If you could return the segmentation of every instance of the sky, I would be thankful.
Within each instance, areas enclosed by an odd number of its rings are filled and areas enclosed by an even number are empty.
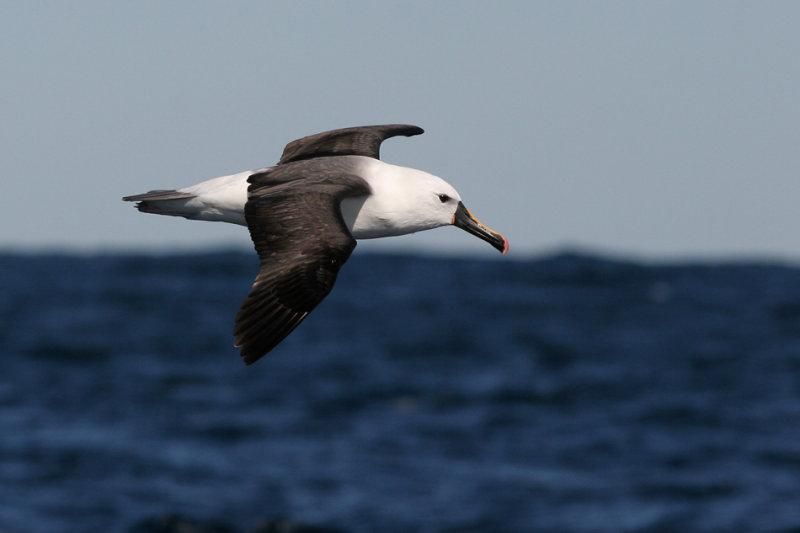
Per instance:
[[[140,214],[119,197],[159,188],[184,187],[204,179],[274,164],[288,140],[324,130],[364,124],[409,123],[426,128],[424,136],[390,139],[382,147],[384,161],[422,169],[449,180],[478,218],[509,236],[512,254],[526,255],[571,247],[653,257],[773,256],[800,259],[800,30],[800,2],[463,2],[156,2],[0,2],[0,249],[37,250],[53,248],[84,251],[200,249],[210,247],[251,247],[244,227]],[[409,236],[361,243],[358,249],[465,253],[488,257],[497,253],[485,243],[452,227]]]

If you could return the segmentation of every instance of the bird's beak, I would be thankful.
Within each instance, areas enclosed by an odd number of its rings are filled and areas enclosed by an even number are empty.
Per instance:
[[[475,218],[462,202],[459,202],[455,214],[453,215],[452,224],[486,241],[504,254],[508,254],[509,246],[508,240],[501,234],[486,226]]]

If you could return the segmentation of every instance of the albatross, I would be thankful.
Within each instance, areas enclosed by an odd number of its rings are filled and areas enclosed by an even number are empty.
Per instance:
[[[487,242],[506,255],[510,246],[503,235],[480,222],[465,206],[455,188],[441,178],[420,170],[384,163],[379,157],[381,143],[391,137],[420,135],[425,130],[413,125],[391,124],[338,129],[312,135],[287,143],[277,165],[211,179],[185,188],[153,191],[121,198],[132,203],[140,212],[183,217],[187,219],[225,222],[247,226],[260,261],[260,270],[235,319],[234,342],[246,364],[251,364],[269,352],[297,327],[331,291],[340,269],[355,248],[357,239],[369,239],[408,234],[447,225],[454,225]]]

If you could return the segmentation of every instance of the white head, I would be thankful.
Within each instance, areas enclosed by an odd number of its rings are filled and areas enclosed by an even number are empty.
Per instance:
[[[441,178],[420,170],[392,165],[375,160],[377,165],[364,175],[372,189],[372,193],[359,208],[352,231],[357,238],[368,238],[411,233],[448,225],[455,225],[488,242],[505,254],[508,249],[508,243],[504,236],[482,224],[467,210],[455,188]]]
[[[451,185],[441,178],[425,172],[413,169],[405,169],[408,171],[395,182],[395,194],[403,199],[403,211],[410,220],[421,229],[430,229],[451,224],[461,198],[458,192]]]

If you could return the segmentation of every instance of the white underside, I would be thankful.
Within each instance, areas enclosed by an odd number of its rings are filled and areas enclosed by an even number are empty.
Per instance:
[[[376,159],[358,156],[346,156],[358,159],[359,173],[370,185],[373,193],[365,197],[345,199],[341,205],[343,218],[352,235],[358,239],[366,239],[407,234],[447,224],[452,213],[440,212],[441,208],[434,203],[427,205],[429,198],[442,188],[452,197],[459,198],[454,189],[438,177],[413,169],[388,164]],[[211,179],[178,190],[196,195],[193,199],[174,201],[174,214],[195,220],[227,222],[246,226],[244,209],[247,199],[248,177],[261,170],[254,170]],[[423,194],[424,202],[417,197]],[[425,185],[424,190],[420,191],[420,185]]]
[[[187,218],[199,220],[227,222],[246,226],[244,207],[247,200],[248,177],[257,171],[246,171],[240,173],[211,179],[179,190],[179,191],[194,194],[195,198],[184,201],[183,209],[186,213]]]

